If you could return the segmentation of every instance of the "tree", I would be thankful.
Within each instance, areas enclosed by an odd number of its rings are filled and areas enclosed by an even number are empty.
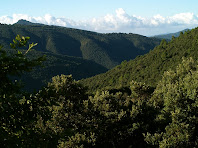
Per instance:
[[[26,55],[36,44],[29,44],[28,50],[22,50],[28,43],[29,37],[25,37],[17,35],[16,37],[10,45],[12,49],[10,52],[3,50],[1,45],[0,52],[0,126],[0,145],[3,147],[29,147],[34,145],[36,141],[41,140],[40,132],[36,125],[39,117],[45,121],[50,118],[50,111],[46,106],[50,105],[51,101],[47,98],[40,100],[39,95],[30,94],[21,90],[22,86],[17,80],[13,80],[14,76],[20,77],[23,72],[31,71],[34,66],[40,65],[45,58],[44,56],[33,59],[32,60],[27,58]]]
[[[153,126],[152,122],[155,115],[152,107],[148,106],[146,102],[147,102],[151,95],[153,91],[153,89],[141,83],[137,83],[133,81],[131,84],[130,91],[131,93],[127,94],[118,90],[113,90],[111,94],[110,91],[106,91],[98,92],[93,96],[85,97],[79,105],[80,110],[76,111],[74,116],[68,112],[62,112],[63,110],[59,110],[62,116],[58,115],[64,120],[64,123],[62,120],[63,125],[66,125],[71,121],[63,119],[63,117],[74,117],[79,120],[73,124],[77,127],[73,130],[73,134],[69,135],[65,137],[61,138],[60,142],[59,147],[127,147],[131,146],[138,147],[144,147],[148,145],[144,140],[143,132],[152,130]],[[72,101],[67,101],[67,104]],[[66,108],[66,106],[62,109]],[[75,106],[75,104],[72,105]]]
[[[41,123],[41,128],[42,126],[44,132],[46,131],[50,133],[47,139],[50,139],[49,142],[53,142],[49,145],[53,146],[52,145],[56,146],[61,138],[67,139],[71,136],[75,135],[79,130],[85,128],[82,126],[86,123],[84,122],[85,118],[83,114],[83,101],[88,99],[88,95],[86,94],[86,90],[83,86],[73,79],[71,75],[62,75],[64,74],[56,76],[53,77],[51,82],[48,83],[48,87],[47,85],[43,90],[39,92],[40,96],[44,99],[46,98],[50,98],[55,102],[52,106],[48,106],[52,112],[52,117],[45,125],[42,120]]]
[[[158,129],[162,132],[157,132],[153,134],[148,134],[146,139],[153,144],[157,145],[159,147],[198,147],[198,116],[197,114],[198,110],[198,67],[191,57],[190,59],[183,59],[182,63],[178,65],[175,71],[170,70],[165,73],[162,79],[158,84],[151,101],[156,108],[160,110],[160,114],[158,116],[156,120],[160,123],[160,127]]]

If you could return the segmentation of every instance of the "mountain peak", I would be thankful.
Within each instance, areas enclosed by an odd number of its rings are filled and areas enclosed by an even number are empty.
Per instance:
[[[35,24],[31,22],[23,19],[22,19],[20,20],[15,24],[28,25],[30,25]]]
[[[34,23],[33,23],[29,21],[22,19],[20,20],[16,23],[14,24],[27,25],[42,25],[44,24]]]

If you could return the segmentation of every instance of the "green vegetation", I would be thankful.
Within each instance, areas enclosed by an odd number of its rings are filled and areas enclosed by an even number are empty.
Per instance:
[[[33,143],[37,141],[37,136],[39,136],[39,129],[35,127],[38,117],[42,118],[45,122],[47,118],[48,120],[49,109],[45,108],[50,104],[50,98],[45,98],[42,100],[39,98],[26,93],[21,91],[19,82],[10,80],[10,77],[16,75],[21,75],[21,73],[25,71],[29,71],[35,66],[41,64],[45,57],[40,57],[32,60],[28,60],[25,55],[35,44],[31,44],[28,49],[24,53],[16,48],[24,47],[29,39],[28,37],[23,37],[17,36],[11,45],[14,50],[14,54],[10,55],[3,51],[1,46],[0,53],[0,111],[0,145],[3,147],[11,147],[31,145]]]
[[[27,55],[29,59],[41,56],[46,54],[46,60],[43,64],[44,68],[36,67],[29,73],[25,73],[22,78],[22,81],[27,84],[25,89],[31,91],[35,89],[37,90],[46,85],[50,81],[51,77],[62,74],[72,74],[73,78],[77,80],[94,76],[98,74],[103,73],[119,64],[124,60],[134,59],[137,55],[141,55],[146,53],[160,43],[159,39],[148,38],[146,37],[134,34],[120,34],[122,33],[103,34],[92,32],[68,28],[55,26],[50,26],[39,24],[35,24],[24,20],[20,20],[17,24],[11,25],[0,24],[0,42],[7,51],[10,49],[9,44],[16,35],[19,34],[23,36],[31,36],[30,42],[35,42],[39,44],[34,48],[35,50],[31,52]]]
[[[151,86],[156,87],[157,83],[161,79],[164,72],[170,69],[175,69],[177,65],[181,63],[183,57],[192,57],[196,61],[198,57],[198,49],[197,51],[198,44],[197,39],[198,41],[198,28],[192,30],[181,34],[178,38],[174,38],[169,42],[162,40],[159,46],[156,47],[147,54],[143,55],[144,56],[139,56],[135,59],[128,62],[124,61],[119,65],[105,73],[81,81],[83,85],[88,86],[91,91],[95,91],[99,89],[103,89],[104,90],[109,89],[116,88],[118,89],[122,87],[129,86],[130,82],[134,80],[138,82],[143,82]]]
[[[31,36],[31,42],[35,42],[39,44],[34,48],[38,51],[47,52],[57,54],[83,58],[84,59],[93,61],[98,64],[99,64],[108,69],[110,69],[119,64],[124,60],[134,59],[137,55],[141,55],[146,53],[160,43],[159,39],[148,38],[144,36],[133,34],[111,33],[113,34],[102,34],[93,32],[74,29],[64,27],[41,25],[43,24],[36,24],[29,22],[23,20],[13,25],[8,25],[0,24],[0,36],[1,34],[0,42],[6,49],[9,48],[9,44],[16,35],[19,34],[25,36]]]
[[[162,80],[159,82],[151,100],[153,106],[157,109],[159,109],[159,115],[156,116],[156,122],[160,125],[159,129],[156,133],[152,134],[147,134],[148,141],[156,145],[161,148],[168,147],[198,147],[197,139],[198,141],[198,132],[197,128],[198,122],[197,123],[198,115],[197,117],[198,107],[198,68],[197,64],[191,59],[183,59],[182,63],[178,65],[175,71],[170,70],[170,71],[164,73]]]
[[[8,53],[1,49],[0,52],[0,79],[1,77],[0,86],[0,145],[4,147],[57,147],[61,148],[96,147],[150,147],[154,148],[187,147],[198,147],[198,118],[197,114],[198,110],[198,65],[196,55],[198,32],[198,28],[180,35],[178,38],[173,38],[171,42],[162,41],[160,45],[146,55],[139,57],[132,61],[127,62],[125,61],[114,69],[110,70],[114,75],[108,72],[104,74],[108,79],[102,80],[98,84],[95,79],[96,87],[90,85],[90,89],[82,85],[81,82],[86,82],[86,80],[80,81],[74,81],[71,75],[60,75],[53,77],[49,83],[38,91],[34,93],[29,93],[22,90],[22,85],[18,82],[13,80],[14,76],[22,76],[22,73],[31,71],[34,67],[40,65],[46,58],[43,56],[37,58],[28,57],[30,51],[36,44],[32,43],[27,50],[21,50],[27,43],[30,37],[23,37],[17,36],[11,45],[12,50]],[[135,63],[134,71],[142,71],[137,79],[132,80],[131,75],[127,76],[126,67],[130,68]],[[151,79],[141,77],[144,72],[146,77],[150,73]],[[108,74],[112,77],[118,78],[117,81],[110,80]],[[105,85],[108,80],[111,85]],[[91,78],[91,79],[100,77],[101,75]],[[162,66],[157,68],[154,66]],[[118,70],[120,72],[112,72]]]
[[[64,55],[53,54],[53,53],[31,51],[27,56],[27,57],[31,59],[34,57],[38,57],[44,55],[46,55],[46,60],[43,62],[42,67],[38,66],[34,68],[31,72],[25,73],[22,75],[24,76],[19,79],[26,84],[25,89],[28,90],[38,90],[43,86],[47,85],[47,84],[51,79],[54,76],[62,74],[68,74],[66,75],[72,74],[73,78],[77,80],[79,80],[83,78],[87,78],[107,71],[107,69],[100,65],[94,62],[89,60],[85,60],[81,58],[76,57],[72,57]]]

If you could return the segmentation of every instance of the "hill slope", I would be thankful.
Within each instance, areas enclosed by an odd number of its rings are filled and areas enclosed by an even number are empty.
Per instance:
[[[84,85],[88,86],[92,91],[96,91],[98,89],[119,88],[123,86],[128,86],[131,81],[133,80],[141,82],[145,82],[145,83],[155,87],[157,83],[161,78],[162,74],[169,69],[173,69],[182,61],[182,57],[193,57],[194,61],[198,59],[198,28],[188,31],[181,35],[177,38],[173,38],[168,44],[164,39],[156,48],[145,55],[137,57],[137,58],[128,62],[122,62],[122,64],[117,66],[113,69],[103,74],[98,75],[94,77],[82,80],[81,81]]]
[[[19,24],[9,25],[0,25],[0,44],[4,44],[4,47],[9,48],[9,44],[16,35],[19,34],[25,36],[31,36],[31,42],[35,42],[39,45],[34,49],[41,51],[46,52],[77,57],[80,57],[84,59],[91,60],[109,69],[110,69],[119,64],[124,60],[134,59],[137,55],[141,55],[147,53],[151,49],[152,49],[159,44],[160,40],[158,39],[149,38],[144,36],[133,34],[120,34],[122,33],[102,34],[93,32],[74,29],[62,27],[33,24],[31,26],[31,22],[27,22],[22,20],[17,23]]]
[[[17,34],[30,37],[30,42],[39,43],[36,47],[34,52],[30,52],[30,57],[46,54],[47,56],[47,60],[44,64],[44,68],[37,67],[34,71],[23,76],[22,80],[28,85],[27,89],[31,89],[33,88],[37,89],[41,86],[46,82],[50,81],[51,77],[62,74],[72,74],[74,79],[78,80],[84,78],[90,77],[102,73],[106,72],[108,69],[112,68],[120,63],[124,60],[129,60],[134,58],[138,55],[141,55],[146,53],[155,46],[160,43],[160,39],[146,38],[148,37],[132,34],[118,34],[114,33],[110,34],[103,34],[92,32],[68,28],[63,27],[51,26],[29,22],[24,20],[20,20],[17,24],[11,25],[0,24],[0,42],[4,47],[4,49],[10,49],[9,44]]]
[[[106,68],[98,64],[93,61],[87,60],[82,59],[82,58],[66,56],[67,55],[61,55],[50,53],[46,53],[34,51],[28,53],[29,58],[35,57],[39,57],[43,55],[44,53],[46,56],[46,61],[43,62],[43,67],[39,66],[35,68],[30,72],[24,74],[22,78],[21,77],[22,82],[25,82],[26,90],[37,90],[41,88],[41,86],[43,86],[50,82],[52,77],[58,75],[63,74],[68,75],[72,74],[72,77],[76,80],[83,79],[81,78],[86,78],[97,75],[98,74],[106,72],[107,70]]]
[[[153,37],[161,39],[171,40],[173,35],[175,37],[179,37],[179,36],[181,32],[185,33],[185,32],[190,30],[191,29],[186,29],[178,32],[166,34],[162,34],[154,36]]]

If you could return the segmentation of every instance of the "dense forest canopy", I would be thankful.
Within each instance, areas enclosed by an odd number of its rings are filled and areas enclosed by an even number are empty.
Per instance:
[[[198,28],[183,33],[177,38],[173,37],[170,42],[162,41],[159,46],[144,56],[140,56],[129,62],[125,61],[120,65],[104,74],[80,81],[75,81],[71,75],[58,75],[52,78],[50,82],[39,90],[32,93],[22,90],[21,82],[13,81],[14,76],[22,76],[23,72],[29,72],[36,66],[42,65],[42,61],[46,60],[45,56],[40,56],[29,59],[28,54],[31,54],[31,49],[37,45],[34,43],[27,45],[30,38],[17,35],[11,44],[11,52],[0,47],[0,131],[0,145],[3,147],[58,147],[60,148],[89,147],[154,147],[158,148],[181,147],[198,147],[198,118],[197,114],[198,110],[198,75],[197,48]],[[88,83],[91,86],[87,87]]]

